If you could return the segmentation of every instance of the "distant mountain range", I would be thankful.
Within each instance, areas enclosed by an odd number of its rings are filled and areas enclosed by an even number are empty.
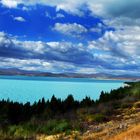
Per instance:
[[[0,68],[0,75],[17,75],[32,76],[37,76],[52,77],[61,77],[76,78],[89,78],[104,79],[117,79],[124,80],[122,79],[129,80],[140,80],[140,76],[128,75],[116,75],[103,73],[89,74],[72,73],[52,73],[48,72],[32,71],[28,71],[14,68],[10,68],[4,69],[5,68]]]

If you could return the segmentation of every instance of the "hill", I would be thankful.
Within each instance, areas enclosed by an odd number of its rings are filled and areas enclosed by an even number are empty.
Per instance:
[[[49,72],[33,71],[28,71],[15,68],[0,68],[0,75],[16,75],[31,76],[36,76],[51,77],[60,77],[75,78],[89,78],[104,79],[112,79],[127,80],[131,80],[138,81],[140,78],[139,76],[135,75],[117,75],[105,73],[98,73],[92,74],[76,73],[53,73]]]

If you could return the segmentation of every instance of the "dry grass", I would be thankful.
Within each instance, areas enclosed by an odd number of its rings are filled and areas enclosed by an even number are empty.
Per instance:
[[[66,136],[65,134],[61,134],[49,136],[43,135],[37,137],[37,140],[140,140],[140,109],[139,102],[137,102],[136,104],[135,102],[135,107],[122,109],[116,111],[119,111],[117,115],[111,121],[94,125],[94,124],[89,126],[87,130],[84,134],[76,133],[71,134]]]
[[[123,132],[120,134],[110,139],[111,140],[140,140],[140,125],[136,125],[138,126],[134,126],[134,127],[130,129],[125,132]]]

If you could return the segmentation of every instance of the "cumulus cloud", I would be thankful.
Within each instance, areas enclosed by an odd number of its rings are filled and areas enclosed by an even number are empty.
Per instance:
[[[1,3],[6,6],[10,8],[15,8],[20,4],[27,6],[39,4],[51,6],[55,6],[57,11],[58,11],[61,9],[69,13],[81,16],[84,16],[85,14],[85,9],[91,11],[92,15],[97,16],[104,17],[105,19],[108,18],[115,21],[114,18],[120,18],[122,23],[124,21],[125,23],[130,20],[132,18],[136,20],[138,20],[140,17],[139,12],[140,14],[140,1],[138,0],[129,1],[128,3],[128,0],[107,0],[109,1],[103,0],[70,0],[72,1],[66,0],[60,0],[58,1],[54,0],[48,1],[50,0],[39,0],[41,1],[33,0],[1,0]],[[117,22],[119,21],[118,19]],[[109,24],[109,21],[108,22]]]
[[[0,57],[1,65],[0,67],[9,68],[16,68],[24,70],[35,71],[42,71],[58,73],[68,72],[83,73],[88,73],[86,72],[92,73],[96,73],[96,70],[93,68],[86,68],[86,67],[84,68],[80,66],[74,65],[76,64],[66,62],[58,61],[49,61],[37,59],[26,59],[10,58]]]
[[[45,15],[46,17],[51,19],[55,19],[53,20],[60,18],[64,18],[65,16],[64,15],[60,13],[56,13],[56,16],[53,16],[48,12],[46,10]]]
[[[71,23],[63,23],[65,24],[61,23],[56,23],[53,29],[63,34],[72,36],[76,37],[74,36],[80,37],[82,33],[83,34],[86,33],[88,30],[83,26],[79,24],[75,23],[69,24]]]
[[[124,30],[108,31],[104,34],[104,36],[95,41],[96,40],[89,42],[88,48],[92,51],[95,52],[97,51],[98,53],[93,56],[98,60],[104,60],[104,61],[106,65],[108,61],[109,62],[108,66],[110,66],[110,69],[123,70],[128,70],[128,71],[132,69],[137,70],[140,68],[140,48],[139,41],[140,43],[140,38],[139,31],[140,33],[140,28],[139,26],[131,27],[129,26]]]
[[[18,0],[20,1],[14,0],[1,0],[1,3],[6,6],[10,8],[16,8],[19,3],[23,1]]]
[[[26,20],[22,17],[14,17],[13,19],[20,22],[25,22]]]
[[[97,73],[101,72],[108,73],[114,72],[117,74],[124,74],[130,72],[134,74],[137,70],[140,70],[140,53],[139,48],[140,36],[138,36],[140,28],[136,27],[134,29],[138,31],[136,35],[134,30],[129,28],[125,32],[122,30],[113,32],[109,31],[102,37],[96,41],[90,41],[87,48],[83,43],[74,44],[69,42],[53,42],[31,41],[21,41],[14,38],[8,35],[3,32],[0,32],[0,53],[1,67],[13,67],[22,69],[27,70],[35,70],[55,72],[66,72],[89,73]],[[132,33],[128,35],[128,32]]]
[[[50,6],[55,6],[57,11],[61,10],[61,9],[68,13],[76,15],[83,16],[85,15],[85,11],[86,9],[90,11],[93,16],[97,16],[102,17],[104,18],[106,23],[110,25],[111,22],[113,26],[120,24],[122,25],[129,24],[133,25],[133,23],[138,24],[140,23],[139,21],[140,15],[139,16],[140,10],[140,1],[138,0],[133,0],[128,2],[128,0],[105,0],[70,0],[72,1],[66,0],[60,0],[58,1],[54,0],[48,1],[50,0],[39,0],[41,1],[33,0],[1,0],[0,3],[1,3],[5,6],[9,7],[10,8],[14,8],[18,7],[19,4],[23,4],[25,7],[28,6],[32,6],[38,4]],[[62,17],[62,15],[58,14],[57,16]],[[130,19],[134,19],[133,21]]]
[[[108,31],[104,34],[105,35],[97,40],[99,41],[93,41],[89,46],[89,48],[93,48],[106,51],[110,51],[115,54],[117,55],[120,54],[125,57],[133,57],[137,56],[137,58],[140,54],[140,49],[139,41],[140,43],[140,38],[139,31],[140,33],[140,28],[139,26],[131,27],[127,26],[129,27],[125,27],[125,30],[122,29],[114,31]]]
[[[56,14],[56,18],[64,18],[66,16],[62,15],[64,14],[58,13]]]
[[[10,8],[15,8],[20,4],[29,5],[27,6],[32,5],[34,5],[39,4],[51,6],[56,6],[57,10],[63,9],[64,10],[73,14],[78,14],[76,15],[82,16],[84,13],[80,10],[80,6],[84,3],[83,2],[81,3],[77,2],[80,0],[75,1],[71,1],[71,2],[68,0],[58,0],[60,1],[52,0],[53,1],[45,0],[39,0],[41,1],[35,0],[27,0],[29,1],[25,0],[2,0],[1,3],[5,6],[9,7]]]
[[[58,1],[54,0],[48,1],[50,0],[39,0],[41,1],[33,0],[27,0],[29,1],[25,0],[2,0],[1,3],[6,6],[10,8],[15,8],[20,4],[29,5],[27,6],[32,5],[34,5],[39,4],[51,6],[56,6],[56,9],[59,11],[61,9],[72,14],[77,14],[75,15],[83,16],[84,14],[84,10],[83,12],[81,7],[84,5],[89,5],[87,6],[91,9],[94,7],[90,7],[91,3],[93,5],[95,5],[96,9],[94,8],[96,12],[99,8],[99,6],[97,6],[102,4],[98,1],[102,1],[101,0],[97,1],[93,0],[86,1],[88,0],[75,0],[77,1],[73,0],[69,1],[70,0],[60,0]],[[101,7],[100,8],[101,10]]]
[[[99,23],[94,27],[90,28],[89,31],[92,32],[101,34],[102,33],[102,29],[103,30],[106,28],[103,24]]]
[[[68,42],[51,42],[33,41],[21,41],[14,39],[13,39],[6,34],[2,32],[0,34],[0,56],[5,57],[17,58],[24,59],[24,58],[29,59],[35,59],[52,60],[69,62],[77,64],[84,64],[91,63],[92,61],[92,54],[89,53],[83,45],[79,43],[78,45]]]
[[[53,17],[49,14],[51,13],[48,13],[46,10],[45,15],[47,18],[51,18]]]
[[[72,1],[66,0],[60,0],[58,1],[54,0],[48,1],[50,0],[39,0],[41,1],[35,0],[1,0],[1,3],[6,6],[11,7],[15,7],[19,4],[30,5],[42,4],[45,5],[56,6],[58,10],[61,9],[65,10],[66,11],[81,15],[84,14],[81,7],[84,5],[88,5],[87,6],[94,14],[102,16],[102,14],[106,14],[119,17],[120,16],[124,16],[134,18],[139,18],[140,6],[140,2],[139,0],[135,0],[127,2],[129,1],[127,0],[107,0],[109,1],[103,0],[70,0]]]

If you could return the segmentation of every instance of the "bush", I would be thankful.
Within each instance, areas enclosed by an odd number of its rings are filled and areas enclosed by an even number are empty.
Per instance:
[[[95,114],[93,117],[94,121],[97,122],[102,122],[106,120],[106,117],[102,114]]]
[[[54,134],[61,133],[67,131],[71,129],[71,125],[65,120],[58,121],[56,120],[50,120],[46,123],[48,124],[46,124],[39,128],[41,129],[39,130],[41,133],[50,134]]]
[[[86,117],[86,121],[91,122],[98,122],[96,123],[102,122],[106,120],[105,116],[102,114],[96,114],[94,115],[87,115]]]
[[[132,106],[132,104],[130,103],[122,103],[121,106],[122,109],[127,108],[131,108]]]
[[[19,125],[14,125],[9,127],[8,135],[14,137],[20,137],[27,138],[29,136],[29,132],[21,126]]]

